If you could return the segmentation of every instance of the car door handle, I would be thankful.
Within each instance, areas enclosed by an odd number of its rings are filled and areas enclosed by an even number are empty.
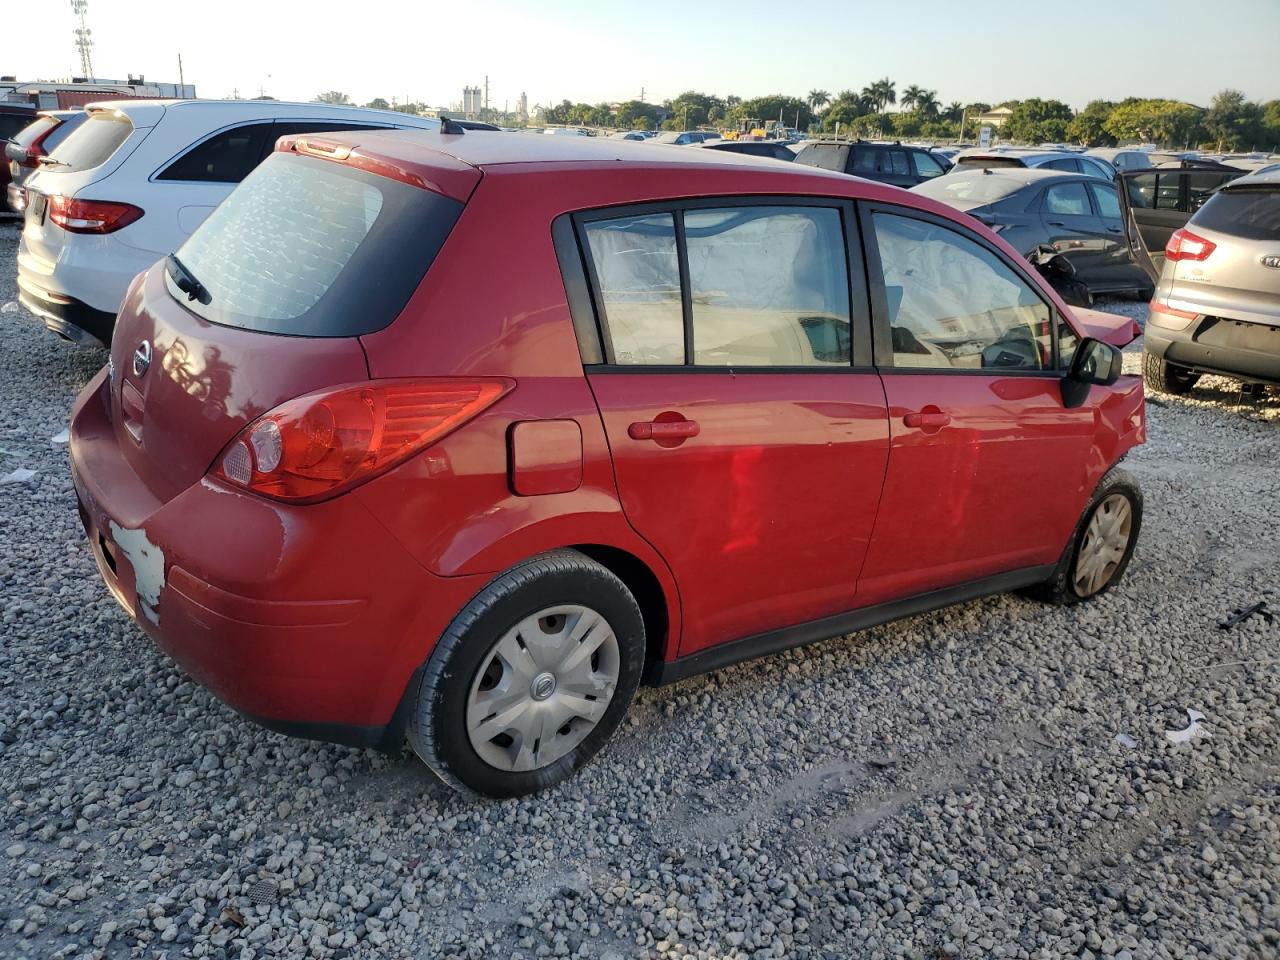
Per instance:
[[[1123,229],[1118,227],[1107,227],[1107,232],[1118,235],[1123,233]]]
[[[906,414],[903,419],[905,426],[915,428],[919,428],[927,430],[935,430],[951,424],[951,418],[949,414],[935,410],[931,411],[914,412]]]
[[[675,421],[656,421],[634,422],[628,426],[628,435],[635,440],[681,440],[698,436],[700,432],[700,425],[695,421],[685,420]]]
[[[1047,225],[1058,227],[1066,227],[1065,223],[1061,221],[1047,221]]]

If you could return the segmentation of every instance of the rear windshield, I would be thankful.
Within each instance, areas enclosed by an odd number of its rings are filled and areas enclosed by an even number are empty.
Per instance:
[[[42,170],[64,173],[93,169],[106,162],[126,140],[133,131],[133,126],[127,116],[114,112],[103,112],[92,114],[49,154],[50,159],[58,162],[42,164]]]
[[[6,141],[14,137],[32,122],[34,113],[25,112],[0,112],[0,142]]]
[[[191,300],[178,288],[172,265],[167,273],[170,293],[200,316],[213,323],[278,334],[317,337],[350,337],[371,333],[386,327],[403,309],[442,246],[462,210],[462,204],[429,191],[333,162],[279,152],[272,154],[247,177],[176,252],[181,265],[205,288],[206,296]]]
[[[956,160],[956,166],[974,169],[1008,167],[1021,167],[1025,165],[1021,159],[1008,157],[963,157]]]
[[[60,122],[54,117],[42,116],[29,124],[11,138],[13,143],[23,148],[27,147],[38,137]]]
[[[959,201],[969,201],[975,205],[997,201],[1014,194],[1027,185],[1019,180],[1009,180],[1001,175],[956,175],[937,177],[915,187],[913,191],[952,204]]]
[[[796,162],[818,168],[845,173],[848,147],[839,145],[807,145],[796,155]]]
[[[1268,241],[1280,241],[1280,187],[1268,189],[1229,189],[1215,193],[1195,214],[1188,223],[1249,240]]]

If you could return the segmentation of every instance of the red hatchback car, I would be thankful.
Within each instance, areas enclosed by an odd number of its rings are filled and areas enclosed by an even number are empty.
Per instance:
[[[110,363],[83,391],[73,411],[71,455],[82,517],[104,580],[137,622],[194,677],[240,712],[276,730],[356,745],[400,748],[406,733],[417,753],[449,784],[495,797],[523,794],[562,780],[604,745],[641,682],[660,683],[989,593],[1028,587],[1059,603],[1095,597],[1122,576],[1140,530],[1142,493],[1115,465],[1145,434],[1141,380],[1121,374],[1119,347],[1133,338],[1131,321],[1067,307],[1007,245],[964,214],[901,190],[823,171],[718,153],[584,138],[364,132],[286,140],[172,256],[135,280],[122,306]]]

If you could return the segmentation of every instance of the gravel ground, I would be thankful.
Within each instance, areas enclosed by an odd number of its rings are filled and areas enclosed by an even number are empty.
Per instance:
[[[1280,398],[1242,399],[1226,381],[1209,381],[1190,398],[1152,400],[1149,443],[1128,459],[1148,498],[1142,540],[1125,582],[1098,602],[1060,610],[1010,595],[984,600],[642,694],[608,752],[570,782],[531,800],[474,803],[450,793],[416,760],[286,739],[248,724],[190,681],[130,624],[100,583],[80,531],[60,433],[73,395],[105,358],[55,341],[19,309],[0,309],[0,477],[21,466],[39,472],[32,481],[0,485],[0,786],[0,957],[673,957],[726,958],[985,957],[1275,957],[1280,954],[1280,626],[1256,617],[1227,632],[1214,625],[1232,610],[1265,598],[1277,609]],[[1188,707],[1202,712],[1205,735],[1174,745],[1165,732],[1186,727]],[[0,223],[0,263],[12,265],[17,227]],[[12,267],[4,266],[0,305],[16,297]]]

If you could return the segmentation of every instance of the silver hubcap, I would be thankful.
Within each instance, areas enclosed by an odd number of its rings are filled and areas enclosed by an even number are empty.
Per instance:
[[[1128,499],[1120,494],[1112,494],[1099,503],[1087,527],[1077,556],[1073,578],[1074,591],[1081,597],[1091,596],[1107,585],[1121,562],[1130,540],[1132,523],[1132,510]]]
[[[554,763],[578,746],[604,715],[616,689],[620,666],[619,644],[611,627],[601,614],[581,605],[563,605],[541,610],[509,629],[490,650],[472,681],[467,706],[466,726],[471,745],[484,762],[503,771],[529,771]]]

